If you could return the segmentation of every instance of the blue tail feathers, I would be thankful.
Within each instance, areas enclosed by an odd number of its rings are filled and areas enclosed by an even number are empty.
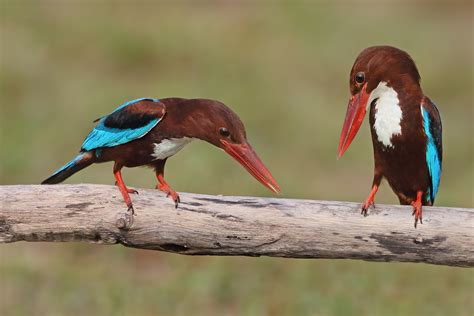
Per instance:
[[[81,153],[58,170],[52,175],[40,184],[55,184],[59,183],[63,181],[75,173],[79,171],[93,163],[91,157],[94,156],[87,152],[85,153]]]

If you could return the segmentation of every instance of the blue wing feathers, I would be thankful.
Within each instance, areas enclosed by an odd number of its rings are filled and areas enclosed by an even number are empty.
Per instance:
[[[127,143],[131,141],[142,137],[152,129],[162,119],[154,119],[144,126],[140,128],[132,129],[125,129],[111,128],[104,126],[104,119],[101,119],[98,125],[91,132],[87,137],[82,145],[82,150],[88,151],[102,147],[111,147],[116,146]]]
[[[423,126],[424,130],[427,137],[426,156],[426,160],[428,168],[430,175],[431,184],[428,196],[430,202],[433,203],[437,194],[441,176],[442,169],[441,164],[442,160],[441,143],[441,123],[439,117],[439,113],[435,121],[426,108],[422,106]],[[439,126],[432,126],[435,124],[439,124]]]
[[[159,102],[159,99],[143,98],[127,101],[112,112],[112,113],[99,119],[97,126],[92,130],[83,142],[81,150],[84,151],[88,151],[104,147],[112,147],[124,144],[144,136],[154,127],[159,123],[162,118],[162,108],[158,108],[159,110],[156,115],[147,113],[138,113],[138,114],[142,121],[136,122],[127,122],[127,118],[129,121],[137,118],[137,113],[120,113],[119,111],[127,111],[126,107],[139,102],[144,101]],[[112,120],[106,120],[111,116],[120,117],[120,125],[116,125],[119,127],[109,126],[108,121],[116,122]],[[122,126],[133,126],[133,128],[119,128]]]

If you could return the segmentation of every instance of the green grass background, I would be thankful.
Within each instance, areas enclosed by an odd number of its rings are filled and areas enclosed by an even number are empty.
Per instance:
[[[444,169],[437,205],[473,207],[473,9],[470,3],[393,1],[345,2],[208,1],[184,2],[120,1],[115,3],[94,1],[24,1],[0,0],[0,104],[1,184],[38,183],[75,154],[88,131],[93,127],[92,120],[109,112],[123,102],[138,97],[205,97],[221,100],[233,108],[245,122],[250,140],[282,187],[284,197],[360,201],[368,194],[372,178],[372,151],[367,121],[344,158],[336,161],[336,147],[348,99],[348,73],[357,54],[368,45],[390,44],[407,50],[417,62],[422,78],[423,90],[439,105],[444,125]],[[89,244],[14,244],[0,246],[0,315],[449,315],[472,315],[474,311],[474,275],[472,270],[418,264],[378,263],[344,260],[293,260],[289,259],[194,257]],[[203,142],[194,142],[168,162],[167,179],[176,190],[214,194],[267,196],[271,195],[238,165],[218,150]],[[92,166],[67,181],[113,184],[111,164]],[[155,179],[149,170],[138,168],[124,171],[125,182],[131,187],[153,187]],[[376,198],[378,203],[397,203],[386,183]],[[412,225],[412,217],[407,213],[407,225]]]

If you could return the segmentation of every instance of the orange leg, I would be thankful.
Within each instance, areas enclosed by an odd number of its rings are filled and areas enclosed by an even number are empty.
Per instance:
[[[177,208],[179,203],[180,203],[180,198],[178,193],[172,189],[164,179],[164,176],[162,171],[157,171],[156,174],[157,180],[158,178],[159,183],[156,187],[156,189],[158,189],[166,193],[168,198],[169,195],[175,203],[175,207]]]
[[[378,190],[378,185],[376,184],[374,184],[370,193],[368,197],[364,203],[362,207],[361,214],[364,214],[362,215],[367,216],[367,212],[370,206],[375,204],[374,203],[375,196]]]
[[[413,206],[413,211],[412,215],[415,216],[415,221],[414,225],[416,229],[418,221],[419,219],[421,225],[422,224],[422,200],[423,192],[418,190],[416,200],[410,204]]]
[[[138,193],[138,192],[134,190],[128,189],[123,181],[121,174],[121,169],[122,167],[116,163],[114,166],[114,175],[116,180],[116,184],[119,188],[120,191],[127,206],[129,212],[130,210],[133,215],[135,213],[131,199],[129,195],[129,193]]]
[[[139,192],[138,191],[133,189],[127,188],[127,192],[133,194],[137,194],[138,196]],[[115,185],[119,186],[118,185],[118,182],[116,180]]]

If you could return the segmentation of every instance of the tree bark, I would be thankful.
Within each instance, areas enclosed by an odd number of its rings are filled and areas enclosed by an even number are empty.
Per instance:
[[[423,207],[423,224],[414,229],[411,207],[377,204],[367,217],[360,215],[360,203],[326,201],[228,196],[215,196],[185,193],[180,194],[181,202],[176,210],[172,201],[156,190],[140,189],[138,195],[132,195],[136,214],[131,217],[117,188],[113,186],[83,184],[79,185],[24,185],[0,186],[0,243],[23,241],[83,241],[107,244],[120,244],[130,247],[165,251],[188,255],[233,255],[302,258],[358,259],[377,261],[419,262],[455,266],[474,267],[474,209],[437,207]]]

